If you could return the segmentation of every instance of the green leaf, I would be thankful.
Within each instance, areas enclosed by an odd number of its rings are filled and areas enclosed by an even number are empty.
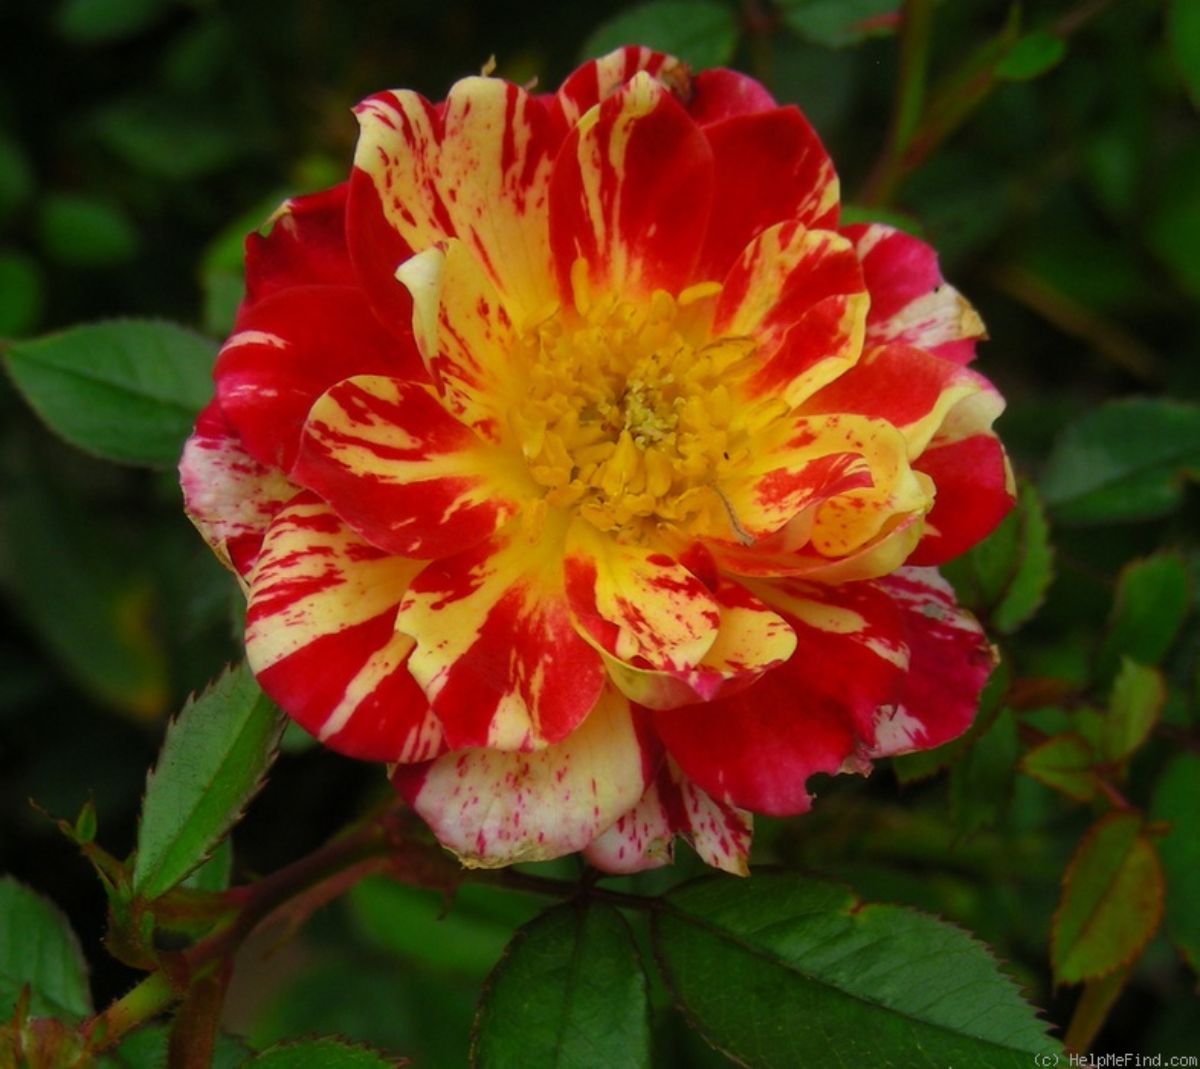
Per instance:
[[[35,1016],[54,1016],[74,1020],[92,1013],[86,965],[77,939],[64,915],[49,901],[10,877],[0,877],[0,1020],[9,1020],[22,989],[27,983],[31,988],[30,1013]]]
[[[154,898],[171,889],[208,858],[221,839],[238,820],[246,804],[258,790],[275,755],[283,726],[281,715],[261,692],[245,664],[222,674],[202,695],[189,701],[178,718],[169,726],[157,765],[149,775],[138,835],[132,890],[147,898]]]
[[[58,9],[56,21],[60,33],[69,40],[90,44],[106,43],[128,37],[145,29],[167,9],[169,0],[69,0]]]
[[[1186,85],[1195,105],[1200,108],[1200,7],[1192,0],[1168,0],[1166,19],[1166,33],[1168,46],[1174,62]]]
[[[1038,77],[1056,67],[1066,53],[1066,43],[1062,38],[1048,31],[1038,30],[1021,37],[997,64],[994,70],[998,78],[1011,81],[1027,81]]]
[[[181,886],[188,889],[205,892],[219,892],[227,890],[230,885],[233,865],[232,839],[227,836],[217,844],[209,858],[193,871],[182,881]]]
[[[397,1060],[385,1056],[365,1046],[333,1038],[320,1038],[277,1045],[244,1062],[241,1069],[394,1069]]]
[[[4,131],[0,129],[0,222],[5,222],[32,197],[36,184],[27,154],[21,143]]]
[[[895,32],[899,22],[900,0],[782,0],[779,4],[785,24],[794,32],[805,39],[829,47],[842,47],[856,44],[869,37],[885,35]]]
[[[1092,745],[1079,734],[1068,732],[1044,740],[1026,753],[1020,763],[1020,770],[1034,779],[1078,801],[1090,801],[1096,794],[1096,782],[1092,769],[1097,759]]]
[[[1102,746],[1104,757],[1111,762],[1122,761],[1134,753],[1143,743],[1157,721],[1166,699],[1166,686],[1160,671],[1146,667],[1125,657],[1113,685],[1107,714],[1103,723]]]
[[[1200,297],[1200,260],[1193,253],[1200,240],[1200,185],[1194,180],[1200,161],[1200,145],[1193,140],[1167,164],[1162,178],[1153,187],[1145,230],[1146,239],[1150,247],[1169,269],[1177,283],[1194,299]]]
[[[1170,827],[1158,844],[1166,882],[1165,924],[1168,936],[1194,971],[1200,973],[1200,911],[1196,908],[1200,899],[1200,836],[1197,832],[1197,823],[1200,819],[1200,754],[1184,753],[1177,756],[1165,769],[1154,789],[1151,813],[1156,820],[1168,822]]]
[[[1096,678],[1103,683],[1110,681],[1116,673],[1122,657],[1127,655],[1144,665],[1156,665],[1161,663],[1175,640],[1189,611],[1191,599],[1191,583],[1188,567],[1178,555],[1163,553],[1132,562],[1124,567],[1119,577],[1112,615],[1097,662]]]
[[[4,360],[15,385],[44,422],[68,442],[103,459],[139,465],[170,467],[177,463],[184,442],[199,411],[212,395],[211,370],[216,343],[166,321],[116,320],[71,329],[10,346]]]
[[[98,268],[129,261],[136,255],[140,242],[140,236],[124,210],[118,205],[95,197],[69,194],[51,193],[41,201],[39,219],[39,240],[48,257],[68,266],[82,268]]]
[[[1053,553],[1043,507],[1033,486],[1027,483],[1022,485],[1016,506],[986,539],[958,558],[944,566],[943,572],[953,585],[962,603],[987,619],[994,630],[1007,634],[1016,630],[1038,610],[1053,576]]]
[[[491,970],[516,929],[538,914],[536,905],[493,888],[466,884],[458,889],[448,909],[444,896],[434,891],[410,887],[383,877],[364,880],[347,895],[347,905],[359,934],[389,952],[438,971],[450,971],[482,979]]]
[[[217,116],[210,116],[182,110],[172,102],[137,97],[111,104],[94,117],[91,125],[101,142],[127,163],[148,175],[174,181],[200,178],[227,167],[242,154],[244,147],[235,132],[236,127]]]
[[[726,65],[732,57],[737,42],[738,28],[734,12],[728,5],[710,0],[652,0],[652,2],[627,10],[602,24],[586,42],[582,51],[583,58],[597,57],[624,45],[640,44],[671,54],[698,69]]]
[[[1150,519],[1169,513],[1181,503],[1183,480],[1200,472],[1200,406],[1169,401],[1135,398],[1109,403],[1083,416],[1060,436],[1051,454],[1040,489],[1054,519],[1062,524],[1093,524]]]
[[[111,1054],[100,1057],[97,1063],[98,1069],[167,1069],[168,1029],[165,1025],[151,1024],[129,1034]],[[247,1057],[247,1051],[240,1042],[225,1034],[217,1034],[211,1069],[240,1069]]]
[[[1028,1069],[1032,1055],[1060,1049],[985,948],[957,927],[899,906],[864,904],[848,888],[788,875],[760,874],[746,881],[709,877],[672,891],[652,917],[655,951],[674,999],[704,1038],[740,1064],[761,1067],[902,1065],[907,1069],[944,1069],[948,1064]]]
[[[473,1040],[471,1064],[482,1068],[525,1065],[561,1069],[590,1069],[594,1066],[639,1068],[650,1067],[650,1036],[646,978],[628,925],[615,909],[605,904],[555,906],[519,931],[489,979],[480,1003]]]
[[[1074,983],[1103,977],[1134,960],[1157,929],[1163,910],[1163,889],[1161,865],[1140,813],[1128,809],[1107,814],[1090,829],[1073,856],[1064,875],[1060,903],[1053,919],[1051,961],[1056,983]]]

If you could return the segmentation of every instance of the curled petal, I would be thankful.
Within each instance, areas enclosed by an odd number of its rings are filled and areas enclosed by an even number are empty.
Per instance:
[[[247,453],[217,402],[213,399],[200,414],[193,433],[185,445],[180,464],[180,476],[186,512],[223,564],[244,579],[253,569],[267,527],[271,520],[299,490],[280,473],[264,466]]]
[[[770,227],[750,243],[726,276],[716,311],[714,330],[719,333],[750,336],[757,342],[759,366],[744,388],[751,397],[779,397],[792,407],[852,365],[861,354],[868,302],[859,264],[848,241],[831,231],[809,230],[796,222]]]
[[[303,493],[276,517],[268,531],[250,589],[246,638],[247,658],[264,690],[298,723],[328,747],[356,758],[392,762],[426,761],[444,750],[439,724],[406,667],[414,642],[395,630],[396,608],[421,564],[383,553],[359,539],[324,502]]]
[[[954,739],[969,727],[978,706],[978,697],[997,659],[975,617],[957,606],[951,586],[932,568],[904,568],[878,583],[902,610],[906,643],[910,651],[910,667],[895,698],[878,710],[870,756],[884,756],[933,748]]]
[[[516,512],[522,472],[513,470],[506,453],[498,453],[445,411],[429,387],[382,376],[358,376],[340,382],[313,404],[292,478],[319,494],[368,542],[390,552],[417,557],[444,557],[482,541],[501,527]]]
[[[509,750],[532,750],[564,739],[591,712],[604,686],[604,673],[598,654],[575,632],[562,585],[561,540],[545,533],[540,543],[531,542],[515,527],[460,555],[429,565],[414,581],[399,614],[397,626],[418,641],[409,667],[429,695],[453,747],[489,746]]]
[[[393,773],[393,784],[432,828],[440,841],[470,867],[493,867],[551,858],[582,849],[638,801],[659,758],[652,741],[640,729],[626,699],[608,690],[585,721],[572,734],[548,748],[529,754],[474,749],[448,754],[425,766],[402,766]]]
[[[922,241],[882,223],[847,226],[841,232],[854,243],[872,300],[867,322],[867,344],[871,346],[899,343],[924,349],[952,362],[963,365],[973,359],[975,342],[986,336],[983,322],[969,303],[943,279],[933,250]]]
[[[214,376],[221,406],[249,453],[261,463],[288,472],[295,459],[302,427],[313,402],[336,381],[357,374],[384,374],[412,378],[426,378],[410,336],[406,343],[380,326],[362,292],[351,287],[301,286],[279,291],[253,305],[239,317],[238,329],[226,342],[216,361]]]
[[[748,687],[765,673],[787,661],[795,649],[795,636],[787,622],[739,584],[721,577],[710,592],[719,609],[720,619],[716,639],[695,666],[671,670],[654,670],[635,667],[605,652],[604,657],[610,676],[619,689],[640,706],[657,709],[674,708],[733,694]]]
[[[676,671],[695,668],[715,641],[721,619],[720,608],[704,584],[667,553],[644,546],[623,544],[582,520],[574,520],[568,532],[564,569],[567,596],[579,630],[599,649],[619,661],[639,667]]]
[[[550,189],[550,239],[564,303],[587,301],[581,287],[596,293],[646,294],[660,288],[674,294],[688,286],[712,203],[712,158],[708,142],[671,93],[644,71],[587,113],[568,135],[555,162]],[[574,265],[582,259],[587,274],[580,279]]]

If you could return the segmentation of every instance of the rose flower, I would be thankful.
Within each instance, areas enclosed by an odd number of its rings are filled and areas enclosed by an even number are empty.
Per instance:
[[[579,67],[555,94],[535,94],[495,77],[463,78],[438,105],[410,91],[382,92],[363,101],[353,175],[341,187],[284,203],[267,234],[247,239],[247,295],[215,367],[216,397],[201,415],[180,464],[188,513],[247,593],[246,656],[263,689],[310,734],[341,754],[390,765],[395,787],[465,864],[495,866],[583,851],[598,868],[621,873],[666,863],[679,833],[713,866],[745,872],[753,812],[781,815],[806,811],[813,773],[868,772],[873,758],[938,746],[966,729],[994,657],[981,631],[933,568],[985,537],[1012,504],[1012,475],[991,427],[1003,400],[968,364],[984,327],[920,241],[881,224],[840,226],[838,178],[819,140],[796,107],[779,107],[757,82],[726,69],[692,73],[672,57],[631,46]]]

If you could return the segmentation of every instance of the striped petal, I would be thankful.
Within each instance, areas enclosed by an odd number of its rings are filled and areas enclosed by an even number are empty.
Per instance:
[[[872,300],[867,323],[867,344],[873,346],[897,342],[924,349],[955,363],[966,364],[973,358],[975,342],[987,336],[981,318],[959,292],[944,282],[933,250],[920,240],[888,226],[879,223],[848,226],[841,232],[854,243]]]
[[[934,569],[904,568],[878,583],[902,610],[906,643],[911,652],[910,668],[897,695],[878,710],[870,757],[885,756],[936,747],[955,738],[968,728],[977,711],[979,695],[998,659],[976,619],[956,604],[952,588]]]
[[[600,659],[574,628],[563,589],[561,567],[561,539],[544,532],[541,542],[531,543],[520,530],[511,529],[461,555],[429,565],[413,583],[400,611],[397,626],[419,644],[409,666],[440,716],[452,748],[487,746],[508,750],[530,750],[560,741],[578,726],[598,701],[605,679]]]
[[[431,247],[402,264],[396,276],[412,294],[414,334],[418,348],[449,412],[490,440],[497,441],[510,398],[505,397],[509,377],[505,364],[514,344],[513,324],[495,289],[476,260],[461,241],[451,240]]]
[[[429,824],[440,841],[470,867],[493,867],[552,858],[581,849],[635,804],[644,791],[658,754],[650,754],[653,744],[641,733],[626,699],[609,690],[586,719],[571,735],[554,745],[532,754],[508,753],[490,749],[474,749],[448,754],[423,767],[401,767],[392,776],[397,790]]]
[[[616,686],[632,700],[641,706],[657,709],[673,708],[730,695],[749,686],[768,671],[787,661],[795,649],[795,636],[786,621],[738,583],[720,577],[710,589],[711,597],[718,607],[720,618],[716,639],[695,666],[671,671],[657,671],[635,667],[608,654],[604,654],[609,674]]]
[[[735,875],[748,876],[748,859],[752,836],[752,814],[733,806],[717,801],[692,783],[669,758],[638,804],[597,837],[585,851],[585,858],[595,867],[612,874],[627,874],[663,866],[673,861],[673,837],[678,833],[688,840],[704,863]]]
[[[668,751],[688,777],[716,800],[760,813],[787,815],[807,810],[811,801],[805,783],[813,773],[837,773],[873,735],[875,711],[891,698],[908,661],[898,609],[887,595],[865,583],[831,589],[814,586],[767,589],[765,584],[755,591],[783,614],[797,634],[797,647],[792,659],[734,697],[681,709],[654,713],[654,724]]]
[[[486,539],[515,513],[521,471],[446,412],[429,387],[382,376],[360,376],[346,379],[328,391],[312,406],[292,478],[319,494],[368,542],[390,552],[417,557],[445,557]]]
[[[707,141],[670,92],[643,71],[622,88],[585,114],[567,137],[555,163],[550,188],[550,237],[564,301],[577,297],[578,277],[573,280],[574,263],[581,259],[587,264],[586,281],[594,291],[632,297],[661,288],[676,294],[693,281],[692,272],[712,203],[712,157]]]
[[[716,310],[714,333],[752,336],[758,344],[758,356],[762,363],[745,387],[750,396],[779,397],[793,406],[852,365],[861,353],[869,301],[858,262],[850,242],[831,231],[810,230],[795,222],[770,227],[749,244],[726,276]]]
[[[324,285],[347,286],[356,284],[357,278],[351,262],[346,239],[346,209],[348,182],[325,191],[285,200],[270,218],[263,230],[253,232],[246,238],[245,251],[246,309],[274,292],[300,285]]]
[[[875,537],[894,516],[928,510],[929,490],[909,468],[905,439],[887,422],[855,415],[833,414],[781,420],[757,436],[752,454],[719,486],[737,530],[745,537],[776,532],[810,508],[812,515],[799,521],[808,524],[807,541],[823,557],[844,557]]]
[[[222,563],[243,579],[253,570],[267,527],[271,520],[299,490],[281,474],[260,464],[247,453],[214,399],[199,415],[193,433],[185,445],[179,468],[186,512]]]
[[[559,107],[568,124],[573,126],[589,110],[621,89],[641,71],[658,78],[665,84],[683,87],[687,80],[687,67],[678,60],[666,54],[641,46],[631,45],[619,48],[601,57],[585,62],[568,77],[556,94]]]
[[[723,279],[747,245],[769,227],[793,221],[810,230],[828,230],[836,226],[839,200],[839,184],[831,161],[815,132],[797,108],[789,107],[738,114],[703,128],[712,149],[715,169],[715,203],[721,207],[712,216],[696,273],[699,279]]]
[[[519,87],[499,79],[472,77],[455,83],[446,102],[438,170],[438,190],[455,231],[503,297],[511,314],[524,323],[536,322],[555,307],[558,299],[549,247],[548,194],[552,161],[566,132],[561,122],[555,123],[545,101],[532,97]]]
[[[378,93],[361,102],[355,109],[360,129],[356,147],[350,195],[350,210],[354,229],[382,226],[394,232],[411,250],[420,250],[456,234],[438,183],[444,105],[434,105],[413,91],[395,90]],[[376,207],[382,217],[372,217]]]
[[[381,327],[362,292],[349,287],[299,286],[276,292],[253,305],[239,317],[238,330],[225,342],[213,371],[221,406],[249,453],[262,463],[288,472],[295,459],[302,427],[313,402],[336,381],[357,374],[382,374],[426,378],[411,338],[406,343]]]
[[[1003,400],[987,380],[970,370],[907,345],[891,344],[867,351],[857,364],[807,400],[802,407],[805,413],[854,413],[887,421],[901,431],[908,444],[909,455],[915,457],[922,453],[956,407],[971,398],[969,410],[980,429],[987,429],[1003,409]]]
[[[624,544],[577,518],[568,531],[564,562],[567,597],[578,628],[597,648],[618,661],[638,667],[682,672],[697,666],[715,642],[721,620],[720,607],[703,583],[667,553],[647,546]]]
[[[398,604],[421,564],[380,552],[357,537],[326,504],[305,493],[294,500],[270,525],[251,584],[246,627],[247,658],[265,692],[304,728],[327,746],[350,756],[376,761],[403,762],[428,760],[444,750],[439,723],[406,667],[414,642],[394,629]]]

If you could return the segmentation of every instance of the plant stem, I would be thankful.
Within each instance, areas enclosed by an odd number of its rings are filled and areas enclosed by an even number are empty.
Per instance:
[[[180,996],[163,972],[155,972],[147,976],[125,995],[110,1004],[107,1009],[93,1018],[83,1026],[83,1036],[90,1050],[97,1051],[109,1048],[117,1044],[128,1032],[160,1013]]]

